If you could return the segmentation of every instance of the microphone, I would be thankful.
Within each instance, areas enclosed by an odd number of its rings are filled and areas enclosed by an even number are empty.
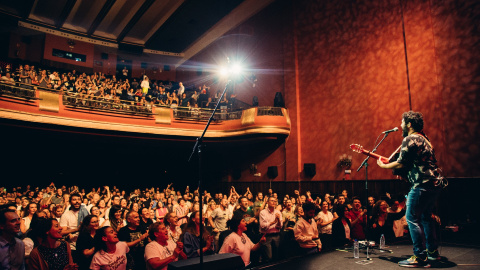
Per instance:
[[[388,134],[389,133],[398,131],[398,127],[395,127],[395,128],[382,132],[382,134]]]

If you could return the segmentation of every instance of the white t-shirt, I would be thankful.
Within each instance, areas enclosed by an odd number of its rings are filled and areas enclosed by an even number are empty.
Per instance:
[[[67,227],[67,229],[74,229],[78,228],[78,215],[79,211],[73,212],[75,211],[69,210],[68,210],[61,216],[59,224],[62,227]],[[76,243],[78,236],[78,232],[75,233],[74,232],[70,238],[69,242],[71,249],[72,250],[76,250]]]
[[[232,218],[229,215],[229,213],[226,209],[225,211],[220,208],[222,207],[218,207],[211,213],[211,217],[212,217],[215,228],[217,228],[220,232],[223,231],[227,230],[227,221]]]
[[[328,222],[333,220],[333,214],[329,211],[327,211],[327,214],[323,213],[323,211],[320,211],[317,215],[315,219],[321,219],[323,224],[323,222]],[[332,223],[322,227],[318,226],[320,227],[320,230],[319,230],[321,234],[332,234]]]
[[[241,237],[237,233],[233,232],[228,236],[225,239],[222,246],[219,251],[219,254],[226,253],[231,253],[235,254],[240,255],[246,267],[250,263],[250,256],[251,250],[254,246],[253,242],[249,238],[244,232]]]
[[[154,269],[149,265],[148,260],[149,260],[153,258],[158,258],[162,260],[173,255],[176,247],[176,243],[169,239],[167,241],[167,246],[163,247],[165,246],[160,245],[157,241],[153,241],[146,245],[145,249],[145,253],[144,257],[146,262],[147,268],[149,270]],[[167,264],[166,266],[161,269],[163,270],[167,270],[168,266]],[[174,261],[178,261],[177,257]]]
[[[25,229],[28,230],[30,227],[31,222],[31,218],[27,217],[22,218],[24,221],[25,225]]]
[[[116,244],[116,249],[114,253],[108,253],[102,250],[95,253],[93,257],[91,262],[90,269],[96,270],[100,269],[107,270],[126,270],[127,263],[127,259],[126,255],[129,251],[129,249],[126,242],[121,241]]]

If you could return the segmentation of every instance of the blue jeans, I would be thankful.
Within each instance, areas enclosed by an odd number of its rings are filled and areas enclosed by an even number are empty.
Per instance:
[[[426,257],[425,250],[433,251],[438,248],[438,243],[436,238],[435,225],[431,216],[434,205],[441,191],[441,188],[437,187],[426,188],[421,186],[414,188],[412,188],[408,194],[406,205],[406,218],[413,243],[413,251],[416,256]]]

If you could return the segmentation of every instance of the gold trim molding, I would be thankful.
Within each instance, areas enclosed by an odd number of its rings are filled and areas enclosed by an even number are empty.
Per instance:
[[[55,112],[59,113],[59,94],[45,91],[39,91],[39,109],[45,111]]]
[[[255,117],[257,113],[257,108],[250,108],[243,111],[241,121],[242,126],[254,124],[255,122]]]
[[[168,108],[155,107],[154,109],[155,119],[155,123],[158,124],[162,124],[171,125],[172,119],[171,110],[172,109]]]

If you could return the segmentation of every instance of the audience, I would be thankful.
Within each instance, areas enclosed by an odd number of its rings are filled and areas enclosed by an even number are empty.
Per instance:
[[[122,111],[130,113],[152,114],[152,106],[159,106],[175,108],[184,112],[177,114],[177,109],[174,112],[176,117],[184,117],[202,120],[201,108],[210,109],[216,104],[218,97],[211,98],[208,86],[198,87],[201,92],[195,91],[194,87],[187,89],[182,82],[177,83],[169,81],[153,80],[144,75],[139,79],[126,76],[117,79],[115,75],[107,75],[100,72],[77,74],[75,70],[68,71],[53,70],[52,66],[42,69],[27,65],[21,66],[13,72],[7,63],[8,68],[1,69],[0,83],[11,86],[20,86],[20,88],[9,88],[10,93],[30,97],[32,91],[26,92],[21,89],[30,90],[34,89],[58,91],[63,95],[63,101],[65,105],[100,110]],[[235,97],[233,96],[221,102],[225,105],[229,105],[228,109],[232,109]],[[221,116],[226,118],[226,114]]]
[[[364,240],[367,232],[370,240],[378,241],[383,233],[388,242],[394,241],[393,221],[403,216],[403,204],[392,200],[392,208],[383,200],[378,201],[372,209],[372,216],[369,221],[370,227],[366,227],[367,216],[359,198],[354,197],[350,201],[352,209],[344,202],[347,192],[343,191],[343,195],[333,196],[329,193],[322,196],[308,192],[281,195],[269,189],[266,193],[258,192],[254,202],[249,188],[242,197],[232,187],[228,196],[224,193],[211,194],[205,191],[202,201],[207,202],[203,209],[204,220],[200,220],[198,190],[191,192],[187,188],[183,194],[171,184],[164,188],[135,189],[131,194],[114,186],[95,189],[88,193],[76,187],[68,188],[64,186],[57,189],[53,184],[44,188],[16,188],[10,192],[0,192],[1,208],[10,209],[0,219],[0,243],[22,239],[21,250],[15,258],[21,266],[25,261],[26,268],[37,269],[52,263],[39,252],[49,252],[58,247],[64,256],[58,263],[70,269],[89,269],[101,269],[113,264],[118,265],[119,269],[161,269],[167,267],[169,263],[180,258],[191,258],[199,256],[201,247],[204,254],[231,252],[241,255],[245,265],[258,265],[279,259],[279,254],[290,256],[329,250],[333,246],[342,248],[350,245],[353,239]],[[331,202],[336,200],[337,214],[331,212]],[[178,214],[188,217],[188,222],[184,223],[178,219]],[[13,215],[23,214],[25,218],[21,220]],[[203,231],[200,239],[200,226],[203,222]],[[60,202],[54,204],[54,198],[61,198]],[[282,204],[278,204],[278,198],[282,198]],[[39,202],[42,209],[36,209]]]

